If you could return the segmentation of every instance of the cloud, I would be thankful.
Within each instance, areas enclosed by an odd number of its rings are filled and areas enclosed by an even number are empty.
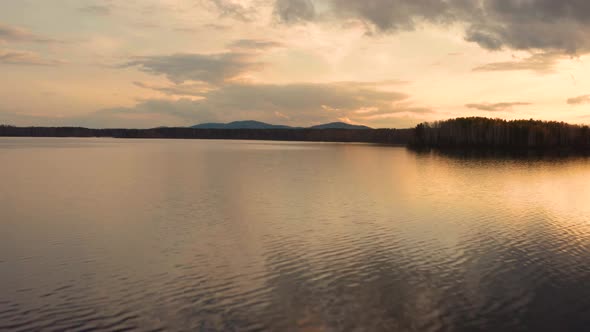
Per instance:
[[[233,42],[229,44],[229,47],[233,49],[250,50],[262,50],[276,48],[281,47],[284,45],[279,42],[269,40],[253,39],[241,39]]]
[[[275,4],[274,13],[278,16],[281,21],[288,23],[293,23],[301,21],[309,21],[314,19],[316,15],[314,3],[310,0],[276,0]]]
[[[167,86],[150,84],[142,82],[134,82],[134,86],[135,85],[142,88],[149,89],[162,93],[166,95],[174,96],[195,97],[202,97],[214,88],[210,85],[203,82],[188,82],[180,84],[169,85]]]
[[[15,65],[22,65],[45,66],[55,66],[63,63],[62,61],[52,60],[48,60],[43,58],[38,54],[34,52],[29,51],[15,50],[0,50],[0,64]]]
[[[88,5],[86,6],[78,8],[80,9],[78,10],[82,12],[88,14],[102,16],[107,16],[111,14],[112,10],[111,6],[105,5]]]
[[[220,24],[213,23],[210,23],[202,25],[203,28],[215,30],[220,31],[226,31],[231,29],[231,26],[224,25]]]
[[[210,5],[216,9],[221,17],[231,17],[238,20],[243,21],[252,21],[256,13],[256,8],[250,7],[244,5],[238,1],[226,0],[201,0],[206,4]]]
[[[377,31],[386,32],[411,31],[424,24],[433,24],[441,26],[456,24],[463,27],[465,40],[479,44],[483,48],[493,50],[508,48],[518,50],[555,50],[571,54],[590,52],[590,39],[586,37],[590,34],[590,2],[583,0],[481,0],[477,1],[465,0],[344,0],[275,0],[275,14],[283,21],[288,22],[335,19],[345,20],[357,19],[375,27]],[[321,6],[322,14],[316,13]]]
[[[148,127],[164,125],[172,125],[185,126],[194,122],[207,121],[217,118],[217,114],[211,110],[199,107],[199,102],[189,99],[184,98],[176,100],[160,99],[151,99],[143,100],[133,107],[123,107],[106,109],[95,112],[88,116],[88,120],[95,118],[100,119],[104,124],[109,118],[116,128],[117,125],[116,120],[124,118],[151,119],[157,120],[147,124]]]
[[[206,30],[225,31],[231,30],[232,27],[228,25],[224,25],[215,23],[210,23],[206,24],[203,24],[198,27],[180,26],[172,29],[175,31],[191,34],[195,33],[204,29]]]
[[[159,75],[164,75],[173,82],[180,83],[187,81],[200,81],[212,84],[218,84],[237,79],[249,72],[262,69],[263,63],[255,61],[253,56],[247,53],[233,52],[210,54],[193,54],[189,53],[168,55],[150,56],[142,56],[134,57],[133,60],[123,65],[123,67],[139,67],[141,71]]]
[[[215,89],[204,91],[203,86],[187,84],[164,87],[138,82],[136,85],[163,93],[164,97],[157,99],[142,101],[136,107],[112,109],[110,114],[160,114],[177,118],[177,122],[186,125],[202,122],[223,122],[252,119],[262,121],[306,126],[312,124],[336,121],[341,118],[348,118],[357,123],[365,123],[373,121],[380,121],[410,114],[423,115],[431,112],[429,109],[412,105],[408,102],[408,96],[403,93],[389,90],[388,83],[370,82],[336,82],[319,84],[307,83],[279,84],[227,84]],[[174,96],[179,98],[167,98],[164,96]],[[194,100],[192,96],[200,97]]]
[[[55,40],[37,35],[24,28],[15,26],[8,25],[0,23],[0,41],[9,42],[25,42],[46,43],[55,42]]]
[[[163,93],[160,97],[138,100],[136,105],[129,107],[117,107],[105,109],[83,115],[63,117],[34,114],[12,113],[8,110],[0,110],[0,123],[21,125],[81,126],[95,128],[146,128],[162,126],[186,126],[206,122],[226,122],[249,119],[298,126],[306,126],[337,121],[344,118],[354,123],[383,127],[408,127],[424,121],[424,116],[432,113],[429,109],[412,105],[407,94],[391,90],[389,83],[373,82],[335,82],[319,84],[309,83],[283,84],[226,84],[214,90],[203,91],[203,86],[194,82],[177,85],[166,86],[136,82],[137,86]]]
[[[562,59],[567,58],[567,56],[562,54],[552,52],[550,53],[539,53],[533,54],[527,58],[511,61],[497,62],[485,64],[474,68],[473,71],[485,72],[488,71],[532,71],[543,74],[552,72],[555,66],[561,58]]]
[[[151,128],[166,124],[173,126],[183,126],[185,121],[173,114],[182,114],[183,110],[190,113],[190,102],[163,103],[156,101],[139,103],[135,108],[115,108],[98,111],[76,116],[55,116],[36,114],[30,114],[0,109],[0,124],[4,124],[20,126],[66,126],[96,128]],[[164,113],[157,110],[165,106],[169,108],[170,114]]]
[[[573,97],[575,98],[570,98],[567,100],[567,104],[572,105],[577,105],[590,103],[590,95],[581,95],[583,96]]]
[[[491,112],[509,111],[513,109],[513,107],[518,106],[526,106],[531,105],[531,103],[525,102],[502,102],[498,103],[476,103],[466,104],[465,106],[468,108]]]
[[[585,52],[590,51],[590,43],[586,37],[590,29],[590,3],[583,0],[562,0],[558,1],[544,0],[484,0],[481,7],[477,9],[479,19],[469,21],[466,39],[477,43],[486,48],[493,49],[504,47],[523,50],[540,49],[552,49],[564,51],[568,53]]]

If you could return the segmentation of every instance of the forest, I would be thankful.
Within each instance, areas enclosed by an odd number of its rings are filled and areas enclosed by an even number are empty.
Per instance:
[[[530,120],[512,120],[494,119],[479,117],[468,117],[420,124],[415,128],[411,142],[413,147],[438,148],[477,148],[500,149],[529,149],[552,150],[590,150],[590,128],[586,126],[568,124],[563,122]]]

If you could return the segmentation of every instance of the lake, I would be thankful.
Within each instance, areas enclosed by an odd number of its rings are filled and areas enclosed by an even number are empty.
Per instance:
[[[590,325],[590,158],[524,158],[480,157],[413,152],[402,147],[354,144],[235,141],[0,138],[0,330],[68,330],[319,331],[586,331]]]

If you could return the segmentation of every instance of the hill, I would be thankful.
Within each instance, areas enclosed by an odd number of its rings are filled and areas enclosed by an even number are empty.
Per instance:
[[[371,128],[366,126],[358,125],[353,125],[342,122],[334,122],[332,123],[318,125],[310,127],[310,129],[347,129],[358,130],[362,130],[373,129]]]
[[[190,127],[196,129],[293,129],[293,127],[286,126],[282,125],[274,125],[262,122],[248,120],[250,121],[237,121],[229,123],[205,123],[197,125]]]
[[[247,121],[238,121],[227,123],[205,123],[192,126],[191,128],[198,129],[305,129],[300,127],[292,127],[284,125],[275,125],[257,121],[249,120]],[[357,125],[353,125],[341,122],[335,122],[331,123],[313,126],[306,129],[352,129],[357,130],[362,129],[364,130],[373,128]]]

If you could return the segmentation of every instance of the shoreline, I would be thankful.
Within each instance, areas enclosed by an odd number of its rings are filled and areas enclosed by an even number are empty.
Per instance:
[[[0,137],[51,137],[64,138],[68,137],[77,138],[91,137],[98,138],[105,137],[127,139],[205,139],[238,140],[288,141],[301,142],[328,142],[359,143],[374,143],[385,144],[408,145],[413,136],[413,129],[211,129],[177,128],[127,129],[92,129],[80,127],[22,127],[0,126]]]

